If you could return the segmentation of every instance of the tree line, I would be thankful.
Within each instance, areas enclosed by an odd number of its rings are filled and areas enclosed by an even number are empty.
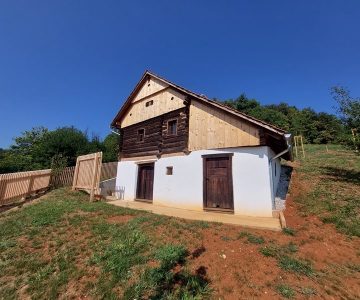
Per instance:
[[[260,102],[253,98],[248,98],[245,94],[241,94],[238,98],[225,100],[223,102],[227,105],[246,114],[281,128],[295,135],[302,135],[307,143],[322,144],[334,143],[347,145],[351,147],[359,147],[359,138],[354,138],[355,133],[360,133],[360,99],[351,97],[349,91],[343,87],[339,86],[335,86],[331,90],[337,115],[324,112],[315,112],[311,107],[300,109],[283,102],[279,104],[261,105]]]
[[[110,134],[103,140],[96,136],[90,138],[87,133],[80,130],[72,126],[73,127],[62,127],[55,130],[49,130],[44,127],[37,127],[22,133],[21,136],[14,138],[14,144],[8,149],[0,149],[0,173],[7,173],[33,170],[71,166],[75,165],[77,156],[91,153],[101,151],[103,152],[103,162],[117,161],[119,142],[119,136],[113,133]]]

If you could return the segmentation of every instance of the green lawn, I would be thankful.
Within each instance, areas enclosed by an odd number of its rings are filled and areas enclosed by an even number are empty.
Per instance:
[[[300,160],[300,166],[296,168],[296,172],[301,176],[302,184],[305,189],[296,200],[301,207],[301,211],[305,214],[315,215],[321,218],[324,223],[334,223],[338,230],[351,236],[360,236],[360,156],[337,145],[328,145],[327,150],[325,145],[305,145],[306,158]]]
[[[64,189],[52,191],[41,203],[31,205],[0,218],[0,299],[9,299],[29,295],[34,299],[45,298],[52,299],[65,292],[71,296],[71,289],[76,294],[88,295],[98,298],[110,298],[139,299],[146,296],[154,298],[179,299],[205,298],[210,292],[206,279],[188,272],[186,266],[188,253],[180,238],[177,243],[162,241],[149,234],[149,228],[153,228],[165,222],[169,226],[195,232],[204,225],[200,222],[192,222],[187,224],[145,212],[139,212],[116,207],[101,202],[87,203],[88,197],[79,192],[70,192]],[[185,266],[178,272],[171,272],[176,265]]]

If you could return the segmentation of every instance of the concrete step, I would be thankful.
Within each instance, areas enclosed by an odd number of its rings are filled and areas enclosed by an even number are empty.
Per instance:
[[[162,215],[192,220],[197,220],[213,222],[220,222],[220,223],[236,225],[247,227],[265,229],[280,231],[281,227],[279,217],[255,217],[220,213],[201,211],[196,211],[155,205],[151,203],[147,203],[135,201],[118,200],[114,200],[114,197],[107,197],[108,203],[117,206],[140,210],[143,210]]]

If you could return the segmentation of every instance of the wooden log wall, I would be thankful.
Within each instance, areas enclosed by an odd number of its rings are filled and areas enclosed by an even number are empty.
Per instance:
[[[187,150],[188,131],[189,121],[189,112],[188,107],[184,107],[170,112],[124,128],[122,130],[122,137],[120,147],[121,157],[125,158],[134,157],[156,155],[168,153],[182,152]],[[169,135],[167,127],[170,120],[177,120],[177,135]],[[143,142],[138,140],[138,131],[144,129],[145,133]]]

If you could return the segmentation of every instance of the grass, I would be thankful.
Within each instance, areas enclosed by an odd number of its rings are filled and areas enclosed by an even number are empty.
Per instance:
[[[113,206],[101,202],[89,203],[88,197],[79,192],[71,192],[65,189],[59,189],[50,193],[41,202],[27,206],[19,210],[0,215],[0,295],[1,299],[21,298],[19,290],[23,297],[28,296],[35,299],[55,299],[73,286],[75,290],[82,290],[81,294],[96,298],[107,298],[112,299],[123,298],[131,299],[143,297],[161,299],[198,299],[207,297],[212,293],[207,278],[191,272],[187,269],[188,251],[185,245],[181,243],[181,239],[176,243],[167,243],[154,234],[155,228],[180,229],[185,233],[190,232],[195,236],[201,236],[201,230],[210,226],[207,222],[181,222],[175,219]],[[107,220],[111,218],[118,218],[119,222],[112,223]],[[122,216],[128,218],[126,222],[121,221]],[[150,262],[156,262],[154,267]],[[179,269],[173,270],[176,265]]]
[[[172,269],[177,265],[182,265],[186,262],[187,251],[182,245],[178,245],[168,244],[170,245],[165,245],[156,250],[154,257],[159,263],[159,267],[148,267],[143,274],[138,282],[129,287],[124,294],[124,299],[142,299],[149,295],[154,299],[198,299],[203,298],[209,295],[211,291],[206,280],[202,277],[193,275],[185,269],[178,272],[173,272]]]
[[[277,292],[282,296],[289,299],[294,297],[295,296],[295,292],[290,286],[283,284],[276,286],[276,288]]]
[[[311,264],[309,261],[296,258],[286,255],[282,256],[280,256],[278,260],[279,267],[287,271],[289,271],[308,276],[312,275],[314,272],[312,268]]]
[[[304,224],[297,218],[293,228],[287,228],[280,232],[270,232],[248,229],[239,232],[239,227],[203,221],[188,221],[112,206],[103,202],[88,203],[88,195],[63,189],[54,190],[39,202],[5,214],[0,214],[0,299],[32,298],[37,299],[76,298],[107,299],[205,299],[214,297],[225,298],[234,295],[247,299],[260,298],[270,289],[287,298],[319,296],[328,295],[335,298],[356,298],[356,290],[351,282],[360,272],[359,258],[360,253],[356,246],[359,229],[358,223],[359,207],[359,157],[338,147],[329,146],[329,152],[322,146],[307,146],[307,158],[301,161],[296,173],[302,179],[291,187],[297,189],[295,211],[303,215],[317,215],[325,222],[334,224],[338,230],[346,235],[337,237],[326,235],[334,230],[330,227],[310,223],[316,218],[308,218]],[[325,264],[319,256],[312,256],[309,249],[324,248],[328,242],[338,250],[330,255],[341,255],[346,252],[346,261],[335,263],[330,262],[316,269],[312,267]],[[255,282],[260,271],[264,285]]]
[[[238,238],[241,239],[241,238],[246,237],[248,242],[254,244],[263,244],[265,241],[263,237],[253,234],[250,233],[245,231],[243,231],[239,233]]]
[[[360,156],[337,145],[328,145],[328,152],[324,145],[306,145],[305,150],[307,154],[306,158],[300,160],[300,165],[297,170],[307,191],[299,195],[295,200],[300,204],[302,212],[306,215],[310,214],[319,216],[323,222],[334,224],[339,231],[350,236],[360,237]]]
[[[311,262],[307,260],[304,260],[294,256],[294,255],[298,250],[298,246],[292,242],[282,246],[277,245],[273,243],[260,248],[258,251],[266,257],[273,257],[277,259],[278,265],[281,269],[302,275],[309,276],[313,275],[314,273]]]
[[[282,229],[283,233],[287,235],[294,236],[295,236],[295,230],[289,227],[286,227]]]

